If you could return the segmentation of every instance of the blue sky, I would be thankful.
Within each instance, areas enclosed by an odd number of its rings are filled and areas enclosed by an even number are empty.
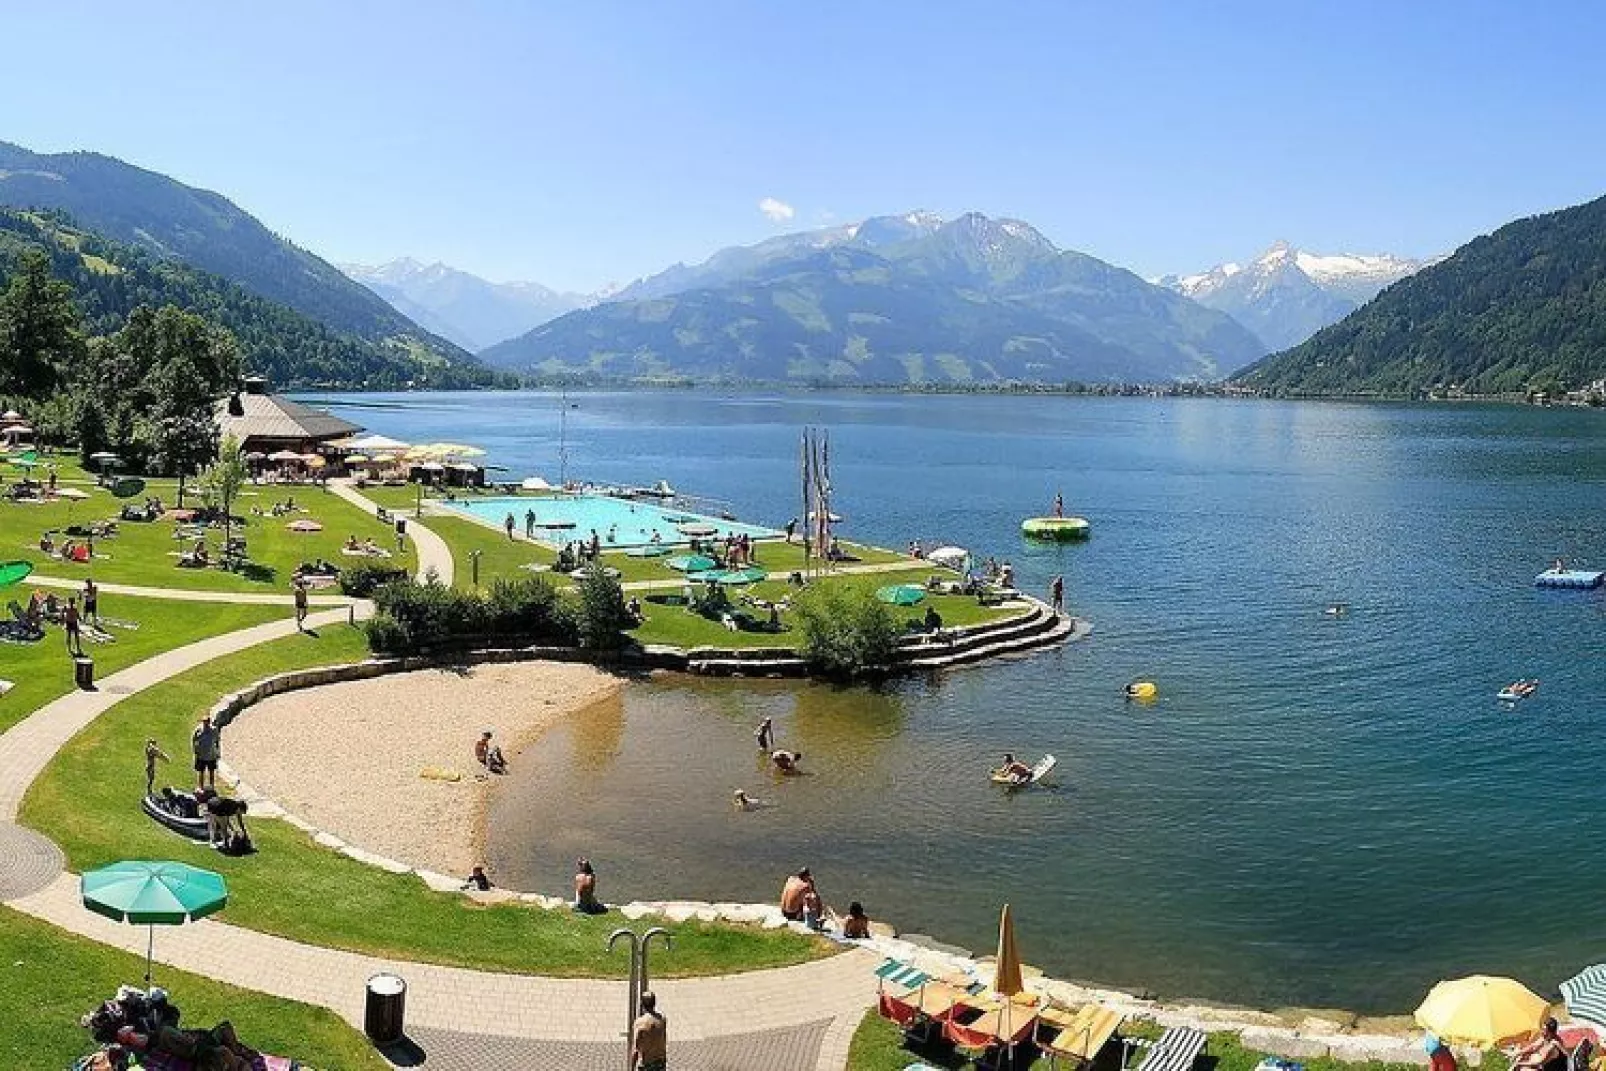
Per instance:
[[[785,230],[917,208],[1023,217],[1057,242],[1150,275],[1248,257],[1279,237],[1319,252],[1439,253],[1510,219],[1606,194],[1606,86],[1596,53],[1606,13],[1590,3],[1071,3],[648,3],[278,3],[33,4],[7,11],[1,32],[0,138],[43,151],[93,148],[226,194],[277,230],[332,260],[438,259],[484,275],[587,290]],[[792,212],[773,220],[759,210],[768,198]]]

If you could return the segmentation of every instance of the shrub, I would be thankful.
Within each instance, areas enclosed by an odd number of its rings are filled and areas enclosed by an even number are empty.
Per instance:
[[[377,589],[386,584],[406,579],[408,571],[391,565],[372,561],[358,563],[342,569],[339,574],[339,585],[343,594],[353,597],[364,598],[372,596]]]
[[[523,577],[514,579],[496,578],[484,599],[487,632],[497,636],[515,636],[529,640],[571,644],[576,642],[578,630],[574,608],[560,596],[546,579],[537,577]]]
[[[578,636],[574,610],[540,577],[496,581],[487,595],[457,590],[433,580],[419,583],[403,578],[378,586],[372,594],[378,611],[366,626],[370,650],[393,654],[412,653],[422,648],[490,638],[515,638],[522,641],[573,644]]]
[[[884,666],[891,660],[898,636],[898,625],[888,607],[875,598],[870,589],[840,584],[816,584],[805,589],[795,598],[792,615],[802,635],[801,654],[818,671],[828,676],[849,677],[861,676]]]
[[[620,583],[600,568],[592,567],[578,585],[577,625],[579,642],[584,646],[593,649],[615,649],[623,644],[625,630],[634,624],[628,614]]]

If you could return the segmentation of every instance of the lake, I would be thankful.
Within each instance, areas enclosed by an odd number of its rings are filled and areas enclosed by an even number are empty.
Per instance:
[[[561,890],[577,854],[593,858],[608,898],[774,899],[786,870],[811,865],[830,904],[856,899],[901,927],[985,951],[1002,901],[1013,903],[1024,957],[1061,977],[1246,1003],[1409,1011],[1435,979],[1475,971],[1514,974],[1545,993],[1580,966],[1606,958],[1606,863],[1596,839],[1606,820],[1606,734],[1600,733],[1604,596],[1535,590],[1531,578],[1554,558],[1606,565],[1606,416],[1592,412],[1485,406],[1360,405],[1212,400],[665,391],[558,394],[360,395],[332,399],[341,415],[400,439],[476,442],[513,477],[568,474],[607,483],[656,482],[731,503],[743,521],[776,525],[798,514],[798,429],[826,427],[843,535],[891,547],[952,543],[1014,562],[1021,586],[1041,593],[1062,572],[1069,606],[1096,629],[1088,640],[1035,656],[869,690],[796,683],[660,679],[549,734],[527,754],[492,813],[491,863],[508,885]],[[1094,526],[1086,545],[1037,545],[1020,539],[1019,520],[1047,512],[1056,491]],[[1008,795],[985,780],[1002,751],[1060,757],[1054,785]],[[765,713],[776,717],[781,742],[805,751],[810,776],[777,783],[762,770],[750,732]],[[1539,693],[1513,710],[1496,703],[1495,691],[1518,677],[1541,677]],[[1159,703],[1127,705],[1121,686],[1140,677],[1160,684]],[[729,807],[736,786],[773,804],[748,815]]]

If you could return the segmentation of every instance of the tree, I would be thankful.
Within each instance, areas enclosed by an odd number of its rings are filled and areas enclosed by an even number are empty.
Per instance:
[[[896,647],[898,625],[890,610],[867,589],[842,583],[816,583],[803,591],[794,602],[793,615],[802,633],[801,654],[817,669],[828,676],[853,677],[875,672],[889,663]]]
[[[84,351],[82,320],[70,286],[52,277],[49,258],[41,249],[29,248],[22,256],[18,269],[0,297],[0,393],[38,400],[51,396],[65,370],[70,370]]]
[[[634,623],[628,614],[620,583],[598,563],[593,563],[578,586],[579,604],[577,618],[579,637],[582,646],[596,650],[618,648],[623,642],[623,632]]]
[[[248,479],[248,470],[242,457],[240,443],[233,435],[224,438],[219,448],[218,459],[202,473],[201,481],[203,493],[211,503],[223,511],[225,560],[227,560],[232,528],[232,510],[235,499]]]

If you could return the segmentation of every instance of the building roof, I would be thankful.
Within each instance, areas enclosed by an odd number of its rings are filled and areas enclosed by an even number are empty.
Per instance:
[[[244,415],[234,416],[229,414],[230,399],[217,403],[216,416],[222,435],[234,435],[242,444],[251,439],[298,440],[320,440],[352,435],[363,430],[360,426],[340,418],[277,395],[262,393],[241,393],[238,399]]]

